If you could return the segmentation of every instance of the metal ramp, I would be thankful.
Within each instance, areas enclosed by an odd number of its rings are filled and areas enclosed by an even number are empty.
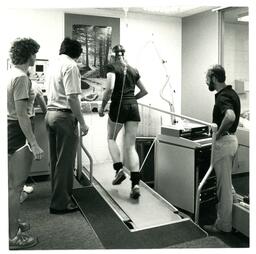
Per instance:
[[[147,185],[141,181],[140,185],[141,197],[137,200],[130,199],[131,181],[129,180],[128,169],[126,173],[128,177],[119,185],[112,185],[112,181],[114,177],[114,172],[111,161],[100,164],[94,164],[91,155],[84,146],[82,141],[82,137],[80,136],[77,152],[77,170],[76,174],[78,179],[88,178],[90,183],[89,185],[94,187],[113,210],[123,223],[128,227],[130,231],[138,231],[186,221],[192,221],[189,217],[180,212],[172,205]],[[89,168],[88,170],[82,165],[87,163],[83,162],[82,149],[89,160]],[[193,222],[194,226],[199,228],[199,226]]]
[[[114,176],[114,171],[112,168],[112,162],[95,165],[93,177],[94,177],[92,184],[116,213],[123,222],[129,227],[131,231],[142,230],[150,228],[173,223],[177,223],[183,220],[189,220],[188,218],[184,218],[180,215],[178,210],[154,191],[149,186],[142,182],[140,184],[141,197],[137,200],[134,200],[129,197],[131,187],[131,183],[129,179],[129,175],[127,173],[127,178],[119,185],[112,185],[112,181]],[[88,173],[83,170],[84,174],[88,174]]]

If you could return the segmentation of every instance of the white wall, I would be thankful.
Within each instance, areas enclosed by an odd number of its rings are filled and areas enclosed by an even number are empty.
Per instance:
[[[44,59],[48,59],[58,54],[60,44],[63,39],[64,33],[64,16],[62,11],[52,10],[46,10],[40,9],[36,10],[24,9],[16,9],[14,10],[8,10],[7,16],[12,18],[8,19],[8,33],[5,35],[8,43],[8,48],[11,42],[18,37],[30,37],[36,40],[41,46],[36,58]],[[8,53],[9,48],[5,51]]]
[[[202,13],[187,17],[182,20],[182,97],[181,108],[182,114],[208,122],[212,122],[212,111],[214,100],[214,93],[209,91],[205,81],[206,70],[212,65],[218,63],[218,17],[216,12],[207,11]]]
[[[181,76],[181,18],[176,18],[158,17],[150,15],[130,14],[128,13],[127,19],[121,18],[121,37],[120,41],[126,48],[128,61],[139,69],[143,81],[149,92],[149,94],[143,99],[141,101],[164,109],[169,110],[168,104],[161,99],[159,95],[160,90],[167,80],[167,75],[171,76],[170,81],[172,88],[177,92],[174,96],[175,110],[180,114],[180,98]],[[171,90],[168,86],[165,90],[165,96],[171,99]],[[162,64],[162,60],[166,61],[166,63]]]

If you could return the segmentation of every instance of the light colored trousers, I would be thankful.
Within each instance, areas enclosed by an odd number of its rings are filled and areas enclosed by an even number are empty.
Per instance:
[[[226,135],[217,140],[215,144],[213,158],[213,164],[216,175],[217,183],[217,196],[218,200],[217,209],[217,218],[215,224],[218,229],[229,233],[232,229],[232,216],[233,196],[235,195],[235,191],[232,184],[232,170],[238,146],[238,141],[236,135]]]

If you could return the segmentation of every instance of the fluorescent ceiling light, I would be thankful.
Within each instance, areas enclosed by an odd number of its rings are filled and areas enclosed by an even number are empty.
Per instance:
[[[241,22],[249,22],[249,16],[247,15],[239,17],[238,18],[237,20]]]

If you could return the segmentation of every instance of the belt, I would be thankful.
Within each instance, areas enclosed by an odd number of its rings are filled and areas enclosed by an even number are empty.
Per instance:
[[[235,135],[235,133],[227,131],[224,132],[220,135],[222,136],[231,135]]]
[[[63,112],[72,113],[71,109],[61,108],[47,108],[47,111],[58,111]]]

